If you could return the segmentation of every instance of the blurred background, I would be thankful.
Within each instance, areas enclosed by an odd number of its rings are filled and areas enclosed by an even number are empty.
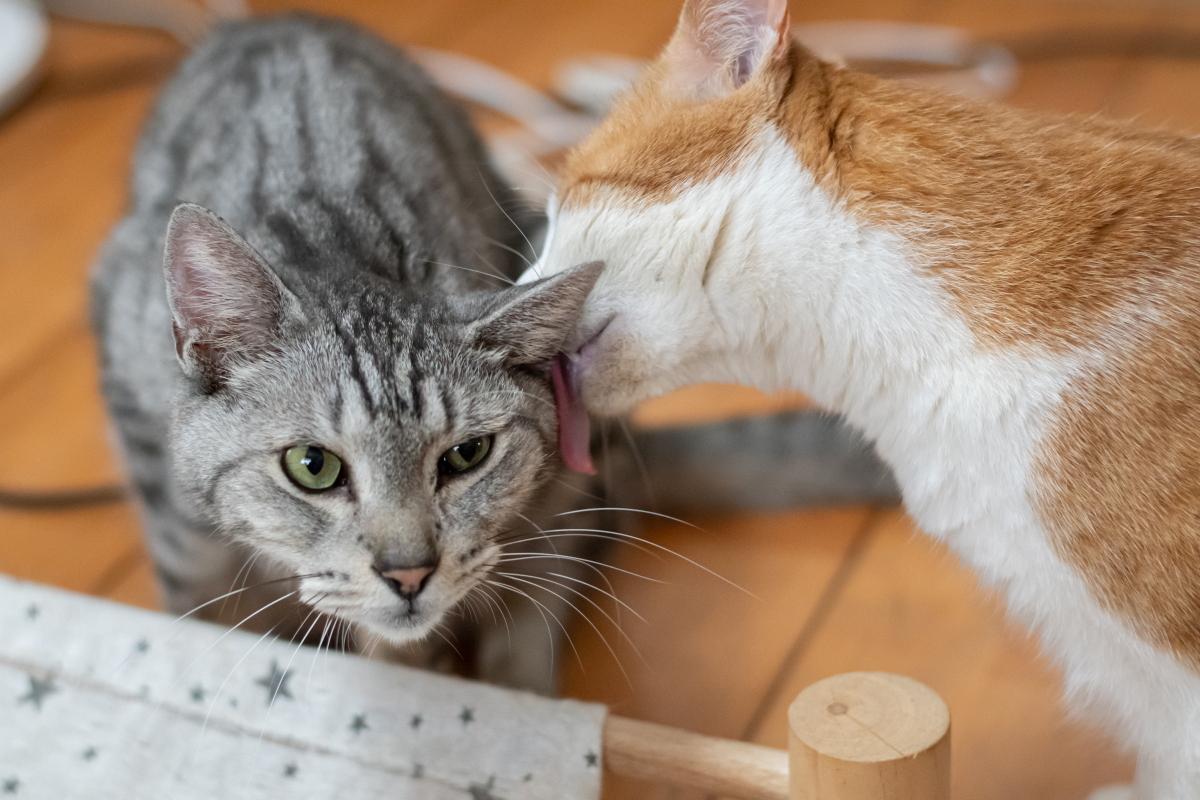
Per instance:
[[[1095,786],[1131,778],[1133,762],[1103,736],[1064,718],[1056,669],[1038,655],[1037,644],[1005,622],[997,604],[949,554],[920,535],[901,510],[840,507],[768,514],[690,515],[701,532],[663,519],[644,524],[642,535],[716,571],[751,592],[749,597],[679,559],[628,549],[613,552],[613,566],[662,581],[655,584],[612,571],[613,591],[646,619],[621,614],[620,623],[640,655],[599,614],[571,623],[575,650],[564,662],[564,694],[607,703],[616,713],[711,734],[785,747],[787,704],[808,683],[845,670],[884,670],[910,675],[942,693],[954,716],[953,790],[956,800],[1082,798]],[[0,487],[47,490],[122,482],[98,390],[94,350],[86,313],[86,275],[99,245],[124,208],[132,147],[156,91],[186,51],[164,33],[53,18],[40,83],[0,123]],[[1180,131],[1200,130],[1200,3],[1116,0],[792,0],[792,21],[881,20],[949,25],[1008,47],[1020,60],[1019,77],[1004,101],[1023,108],[1130,118]],[[313,0],[297,3],[251,0],[255,14],[300,7],[348,17],[398,43],[438,48],[482,60],[536,87],[550,88],[563,59],[598,52],[648,59],[666,42],[679,11],[680,0]],[[0,511],[0,572],[150,608],[157,604],[153,572],[141,546],[136,507],[120,503],[75,511]],[[703,386],[654,401],[637,412],[636,424],[654,427],[764,413],[804,405],[801,397],[768,397],[739,387]],[[651,787],[610,778],[605,798],[684,797]]]

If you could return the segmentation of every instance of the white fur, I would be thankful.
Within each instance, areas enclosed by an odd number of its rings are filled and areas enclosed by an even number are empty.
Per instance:
[[[1050,654],[1063,665],[1069,703],[1106,722],[1118,737],[1139,749],[1139,797],[1170,800],[1200,797],[1200,679],[1169,656],[1146,644],[1096,602],[1077,575],[1055,555],[1029,498],[1036,447],[1071,375],[1104,355],[1085,351],[1066,358],[1033,352],[1000,352],[981,348],[933,276],[921,271],[921,255],[906,237],[858,222],[820,190],[779,133],[771,129],[724,175],[650,207],[614,192],[581,208],[559,209],[537,274],[551,274],[578,263],[601,259],[608,264],[589,301],[578,335],[582,343],[612,320],[598,340],[583,351],[585,401],[596,410],[616,414],[645,397],[701,381],[733,381],[769,390],[798,388],[828,408],[842,412],[871,438],[897,475],[909,510],[925,531],[948,544],[1006,599],[1010,612],[1039,635]]]

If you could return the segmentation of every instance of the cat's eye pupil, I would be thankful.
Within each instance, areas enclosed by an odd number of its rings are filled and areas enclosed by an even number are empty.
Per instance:
[[[287,449],[283,455],[283,467],[289,478],[301,488],[312,491],[323,491],[345,483],[341,459],[333,453],[316,445],[298,445]]]
[[[304,456],[299,462],[305,466],[312,475],[317,475],[322,471],[324,464],[324,455],[322,450],[313,446],[309,446]]]
[[[456,445],[443,453],[438,462],[439,472],[443,475],[448,475],[467,472],[482,463],[491,447],[492,436],[480,436]]]

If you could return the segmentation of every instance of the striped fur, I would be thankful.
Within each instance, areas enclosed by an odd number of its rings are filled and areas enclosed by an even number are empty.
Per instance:
[[[105,391],[143,507],[147,532],[168,607],[182,613],[228,590],[245,560],[261,553],[247,582],[298,573],[315,576],[222,608],[232,619],[289,590],[324,613],[352,620],[396,642],[425,637],[469,592],[498,594],[514,611],[515,657],[497,655],[484,638],[479,654],[489,678],[550,692],[554,675],[540,611],[499,589],[480,589],[505,537],[537,532],[525,518],[548,525],[548,514],[577,507],[579,496],[561,483],[552,395],[538,369],[509,367],[500,348],[476,343],[479,324],[525,290],[496,291],[517,274],[523,235],[505,215],[514,198],[490,170],[481,146],[462,115],[393,47],[344,23],[297,16],[226,25],[198,49],[164,92],[137,152],[131,209],[105,248],[94,278],[94,317],[101,345]],[[186,378],[177,359],[162,269],[169,217],[182,199],[212,210],[242,237],[278,279],[288,311],[265,336],[262,352],[245,353],[217,385]],[[353,498],[302,495],[282,474],[278,453],[296,442],[319,442],[340,454],[352,476]],[[431,479],[439,453],[469,436],[496,433],[495,448],[479,471],[440,490]],[[402,560],[440,559],[430,584],[410,609],[371,570],[380,553]],[[222,299],[234,319],[244,318],[263,302],[250,290]],[[510,573],[579,572],[565,561],[505,564]],[[289,601],[251,621],[261,627],[301,619]],[[522,543],[521,551],[548,551],[547,542]],[[560,617],[566,604],[539,596]]]

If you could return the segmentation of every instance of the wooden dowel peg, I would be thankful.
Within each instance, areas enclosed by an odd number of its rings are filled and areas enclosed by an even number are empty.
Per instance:
[[[603,733],[605,767],[616,773],[701,790],[711,795],[749,800],[788,800],[787,755],[784,751],[749,743],[709,737],[665,726],[609,715],[606,720]]]
[[[911,678],[885,673],[858,672],[839,675],[817,682],[800,693],[789,709],[789,800],[949,800],[950,720],[947,706],[935,692]]]

